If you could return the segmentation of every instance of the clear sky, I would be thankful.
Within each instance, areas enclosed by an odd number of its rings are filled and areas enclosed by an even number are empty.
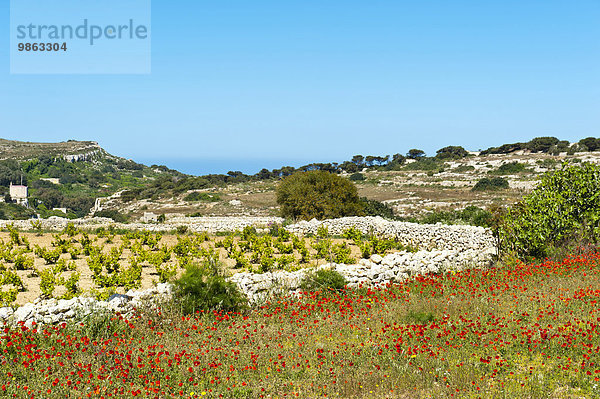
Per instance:
[[[589,136],[600,137],[600,0],[506,0],[502,1],[460,0],[365,0],[208,1],[202,0],[152,1],[152,73],[148,75],[9,75],[8,1],[1,1],[0,65],[0,137],[30,141],[95,140],[113,154],[144,162],[165,164],[192,172],[239,170],[255,173],[263,164],[268,167],[350,159],[353,154],[382,155],[407,152],[411,148],[420,148],[431,154],[445,145],[461,145],[472,150],[549,135],[573,141]]]

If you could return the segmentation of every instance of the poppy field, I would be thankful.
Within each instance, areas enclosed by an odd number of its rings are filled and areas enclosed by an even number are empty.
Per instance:
[[[285,297],[243,313],[199,313],[194,316],[183,316],[175,303],[164,303],[160,311],[142,311],[128,321],[117,315],[97,315],[74,325],[3,329],[0,344],[1,397],[80,397],[107,398],[112,397],[189,398],[321,397],[408,398],[473,397],[496,398],[514,397],[547,398],[599,397],[600,393],[600,267],[600,253],[589,253],[554,262],[527,264],[516,261],[484,270],[473,270],[420,277],[414,280],[377,289],[366,288],[336,292],[308,292],[299,298]]]

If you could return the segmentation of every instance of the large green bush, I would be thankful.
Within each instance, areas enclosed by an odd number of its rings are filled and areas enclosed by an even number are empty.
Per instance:
[[[515,161],[516,162],[511,162],[500,165],[497,170],[491,171],[488,173],[493,174],[508,175],[512,174],[516,174],[522,172],[526,170],[526,165]]]
[[[504,217],[499,231],[501,249],[512,252],[521,257],[545,257],[561,246],[573,244],[591,243],[596,244],[600,230],[600,166],[586,163],[580,165],[566,164],[558,171],[546,174],[534,191],[513,207],[509,209]]]
[[[369,199],[365,197],[361,197],[360,199],[363,209],[363,214],[366,216],[380,216],[387,219],[395,219],[394,211],[390,206],[382,202],[375,200]]]
[[[277,202],[281,207],[282,216],[290,218],[309,220],[313,218],[322,219],[349,216],[362,215],[363,211],[356,187],[347,179],[325,171],[311,171],[307,172],[299,172],[285,178],[279,185],[276,192]]]
[[[420,223],[429,224],[441,223],[448,224],[466,224],[485,227],[491,227],[493,215],[490,211],[474,206],[469,206],[461,210],[437,211],[432,212],[425,215],[419,219],[408,220],[413,221]]]
[[[94,217],[102,217],[109,218],[118,223],[127,223],[129,219],[129,217],[128,216],[121,213],[116,210],[102,210],[94,213]]]
[[[491,191],[503,189],[509,189],[509,184],[507,180],[501,177],[495,177],[493,178],[483,178],[478,181],[472,189],[472,191]]]
[[[220,201],[220,197],[216,194],[211,194],[203,192],[197,192],[197,191],[189,194],[184,197],[184,201],[191,202],[196,202],[200,201],[207,202],[216,202]]]
[[[354,173],[348,177],[352,181],[363,181],[365,180],[365,176],[362,173],[359,172],[355,173]]]
[[[437,150],[436,158],[443,159],[458,159],[467,157],[470,153],[461,146],[448,146]]]
[[[183,312],[187,314],[192,314],[198,311],[208,311],[212,310],[223,311],[239,311],[244,309],[247,304],[247,300],[243,293],[238,289],[235,283],[229,282],[223,277],[215,273],[211,272],[205,267],[197,265],[192,263],[187,266],[182,276],[174,282],[175,288],[174,295],[177,305],[181,306]]]

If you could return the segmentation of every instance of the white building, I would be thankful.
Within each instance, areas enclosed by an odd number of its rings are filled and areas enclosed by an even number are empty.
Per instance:
[[[13,185],[11,182],[9,189],[9,195],[14,202],[15,200],[18,205],[28,206],[28,187],[23,185]]]

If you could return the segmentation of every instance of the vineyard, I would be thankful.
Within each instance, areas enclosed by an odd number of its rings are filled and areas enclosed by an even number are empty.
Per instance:
[[[213,236],[203,233],[188,234],[184,232],[171,234],[151,233],[147,231],[126,231],[118,232],[103,228],[92,232],[79,230],[70,224],[61,233],[21,232],[8,225],[8,232],[0,233],[0,257],[2,261],[0,273],[0,297],[3,305],[20,304],[39,298],[69,298],[86,293],[105,300],[113,293],[123,293],[130,289],[146,288],[156,283],[171,281],[190,265],[211,262],[219,265],[219,273],[227,275],[240,271],[261,273],[278,270],[292,271],[331,262],[351,264],[375,254],[383,255],[390,252],[402,250],[415,251],[416,248],[406,247],[393,240],[371,234],[363,234],[355,228],[347,229],[341,237],[331,237],[324,226],[313,236],[301,236],[290,233],[279,226],[272,226],[268,234],[258,234],[252,226],[240,231]]]

